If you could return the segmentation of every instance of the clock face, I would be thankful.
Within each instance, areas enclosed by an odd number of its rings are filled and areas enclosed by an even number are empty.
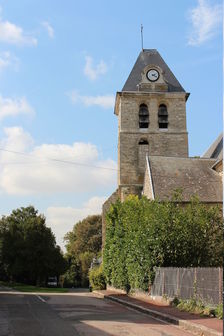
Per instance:
[[[158,80],[159,78],[159,72],[155,69],[150,69],[147,73],[147,77],[149,81],[154,82]]]

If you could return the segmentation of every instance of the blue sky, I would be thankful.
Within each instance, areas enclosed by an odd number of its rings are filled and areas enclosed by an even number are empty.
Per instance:
[[[117,120],[113,113],[114,95],[121,89],[128,76],[141,49],[140,28],[141,22],[144,27],[144,48],[154,48],[158,50],[186,91],[191,93],[187,105],[187,122],[190,156],[201,155],[222,130],[222,31],[221,22],[222,14],[221,1],[197,0],[143,0],[139,3],[135,1],[69,0],[65,2],[49,0],[0,0],[0,169],[0,214],[8,214],[15,208],[32,204],[46,215],[48,225],[51,226],[60,244],[65,233],[70,230],[75,222],[89,214],[99,212],[102,202],[116,187],[117,135]],[[62,163],[50,159],[62,160],[81,164]]]

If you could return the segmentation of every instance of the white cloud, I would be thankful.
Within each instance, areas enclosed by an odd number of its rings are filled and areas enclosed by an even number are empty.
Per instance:
[[[112,108],[114,107],[115,99],[114,95],[107,95],[89,96],[81,95],[76,91],[74,90],[68,94],[73,104],[79,103],[80,102],[86,106],[95,106],[93,105],[99,106],[103,108]]]
[[[48,226],[52,228],[52,230],[56,236],[57,242],[62,248],[64,245],[63,239],[66,233],[72,230],[74,224],[88,216],[88,215],[101,214],[102,210],[102,205],[106,199],[105,197],[92,197],[88,202],[84,203],[82,207],[78,208],[70,207],[48,207],[46,213],[46,222]]]
[[[21,127],[10,127],[4,129],[4,134],[5,132],[6,137],[0,141],[0,144],[1,148],[14,151],[19,151],[23,152],[30,148],[33,144],[34,143],[32,138],[29,133],[25,132]],[[1,162],[3,166],[5,162],[12,162],[12,154],[6,152],[5,154],[1,153],[0,159],[0,163]],[[23,158],[20,158],[20,162],[22,162]]]
[[[3,21],[1,17],[0,18],[0,41],[11,44],[18,45],[37,45],[37,39],[32,36],[31,34],[25,33],[21,27],[16,25],[15,24],[8,21]],[[0,14],[1,16],[1,12],[0,10]]]
[[[213,37],[218,31],[220,27],[222,20],[222,4],[211,5],[205,0],[198,0],[198,4],[197,7],[193,8],[190,12],[189,18],[192,23],[192,31],[189,37],[188,42],[189,45],[199,45],[205,42]]]
[[[5,68],[7,68],[11,63],[11,56],[9,52],[4,52],[0,53],[0,72]]]
[[[51,26],[49,22],[45,21],[44,22],[43,20],[42,25],[47,31],[48,35],[50,38],[54,38],[54,30],[52,26]]]
[[[29,115],[33,115],[34,114],[34,110],[33,109],[28,102],[25,97],[15,99],[9,98],[5,98],[0,95],[0,120],[7,117],[11,116],[15,116],[23,114]],[[0,63],[1,65],[1,61]]]
[[[71,145],[61,144],[43,144],[39,146],[34,146],[32,137],[21,128],[15,127],[5,129],[6,137],[0,143],[1,148],[25,152],[25,156],[2,151],[0,153],[0,191],[13,195],[49,194],[56,193],[71,193],[92,192],[97,193],[100,189],[109,188],[116,185],[116,164],[112,159],[100,160],[98,151],[95,145],[88,143],[80,143],[76,142]],[[73,162],[78,164],[67,164],[56,161],[61,160]],[[102,167],[107,169],[98,168],[96,167]],[[48,160],[49,157],[54,160]]]
[[[12,68],[16,71],[18,70],[19,66],[19,62],[18,58],[14,56],[11,52],[7,51],[2,51],[4,52],[0,52],[0,73],[7,68]]]
[[[96,80],[99,76],[104,74],[107,72],[108,68],[105,62],[102,59],[94,68],[93,64],[93,60],[92,57],[88,56],[86,56],[85,59],[86,61],[84,69],[84,73],[88,79],[89,78],[91,80]]]

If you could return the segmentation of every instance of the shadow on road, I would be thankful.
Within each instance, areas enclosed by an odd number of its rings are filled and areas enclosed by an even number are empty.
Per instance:
[[[86,290],[81,289],[80,291],[76,290],[74,292],[62,294],[54,294],[8,293],[0,294],[0,335],[9,336],[10,332],[15,336],[37,336],[41,335],[46,336],[60,336],[64,335],[69,336],[131,336],[135,335],[148,336],[181,336],[190,335],[182,330],[175,329],[174,327],[129,309],[119,304],[104,300],[90,293]]]

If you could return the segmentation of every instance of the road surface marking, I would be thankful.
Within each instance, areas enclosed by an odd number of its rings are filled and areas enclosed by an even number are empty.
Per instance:
[[[37,298],[39,298],[42,302],[46,303],[46,302],[41,296],[37,295],[36,294]]]

